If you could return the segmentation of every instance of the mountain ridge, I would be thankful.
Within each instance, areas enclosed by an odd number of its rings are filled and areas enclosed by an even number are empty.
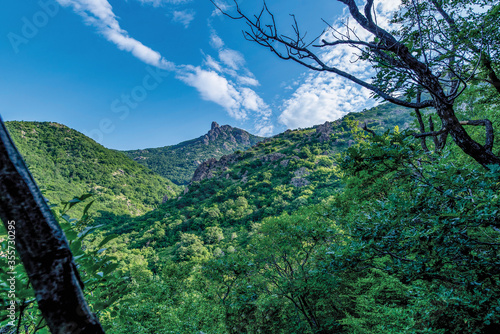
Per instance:
[[[409,127],[411,123],[410,109],[386,105],[381,105],[366,111],[348,114],[341,119],[304,129],[288,130],[275,136],[263,140],[245,151],[238,151],[221,157],[208,159],[197,167],[190,181],[180,196],[166,201],[155,210],[119,226],[115,226],[112,231],[119,234],[125,234],[135,231],[163,230],[161,238],[151,237],[151,233],[137,233],[131,240],[133,248],[140,248],[147,244],[157,248],[169,247],[177,242],[180,234],[187,233],[202,234],[207,227],[219,226],[224,229],[228,236],[250,226],[264,218],[292,212],[303,206],[318,204],[329,197],[339,189],[339,180],[336,173],[335,156],[355,143],[351,128],[358,122],[359,127],[365,124],[379,134],[397,127],[401,129]]]
[[[332,141],[332,136],[339,136],[339,129],[347,130],[345,120],[350,119],[357,121],[361,124],[380,132],[395,126],[402,128],[409,128],[409,110],[405,108],[399,108],[386,103],[373,108],[359,112],[352,112],[337,120],[330,121],[307,128],[301,128],[293,130],[289,129],[272,137],[265,138],[255,146],[263,145],[267,142],[277,139],[291,136],[295,133],[303,131],[315,134],[312,136],[321,143]],[[220,171],[229,165],[238,161],[238,153],[233,153],[220,157],[219,159],[213,158],[205,161],[198,166],[194,173],[190,183],[201,181],[205,179],[214,177],[216,171]],[[261,160],[266,161],[274,161],[279,160],[285,156],[281,153],[270,153],[269,155],[263,156]],[[386,116],[389,112],[393,116],[397,116],[401,119],[392,120]],[[353,139],[347,139],[347,147],[353,143]],[[341,141],[336,144],[344,145]],[[345,139],[345,134],[342,135]]]
[[[224,155],[230,154],[236,151],[248,149],[265,138],[253,135],[244,130],[228,125],[220,125],[215,121],[211,123],[210,130],[205,134],[197,138],[179,143],[175,145],[137,150],[132,150],[122,151],[129,157],[160,175],[179,185],[185,185],[189,183],[196,168],[204,161],[214,158],[220,158]]]

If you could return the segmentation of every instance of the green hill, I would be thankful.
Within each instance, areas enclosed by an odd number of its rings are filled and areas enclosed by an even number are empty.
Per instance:
[[[108,149],[82,134],[61,124],[45,122],[21,122],[16,121],[5,123],[15,143],[38,184],[45,190],[45,196],[53,203],[70,200],[74,197],[86,193],[95,193],[95,202],[92,207],[93,211],[99,211],[98,217],[103,215],[132,216],[141,215],[159,205],[165,199],[175,197],[180,190],[176,185],[135,162],[122,153]]]
[[[285,212],[292,212],[304,206],[319,203],[333,194],[340,186],[335,171],[334,156],[344,150],[354,142],[351,131],[352,121],[358,121],[360,125],[365,123],[373,130],[379,133],[395,127],[404,128],[408,127],[411,121],[410,110],[392,105],[385,104],[363,112],[350,114],[340,120],[330,122],[307,129],[289,130],[272,138],[266,139],[245,151],[237,151],[218,160],[210,159],[202,163],[195,171],[191,181],[180,197],[167,201],[156,210],[117,227],[115,233],[133,233],[132,247],[140,248],[146,244],[160,248],[174,245],[182,233],[190,231],[202,235],[207,228],[213,226],[225,227],[225,234],[230,235],[241,228],[248,229],[255,222],[261,221],[265,217],[275,216]]]
[[[294,306],[285,298],[279,297],[268,274],[284,275],[271,270],[273,255],[289,257],[303,264],[307,261],[307,245],[322,243],[322,248],[330,242],[333,227],[323,206],[342,190],[341,172],[334,157],[354,142],[352,128],[356,123],[363,124],[380,134],[389,129],[408,127],[411,122],[410,110],[387,105],[382,105],[369,111],[350,114],[343,119],[306,129],[291,130],[267,139],[244,151],[238,151],[218,159],[209,159],[198,167],[183,194],[164,203],[155,210],[113,226],[107,233],[116,233],[120,236],[111,242],[106,253],[121,259],[120,265],[138,284],[134,285],[134,291],[125,297],[142,303],[126,302],[122,305],[122,316],[111,317],[106,323],[117,333],[127,333],[140,327],[143,333],[169,332],[184,333],[295,333],[300,326],[302,333],[313,333],[290,319],[300,319]],[[318,285],[320,302],[311,296],[314,305],[325,302],[327,306],[323,316],[334,323],[339,316],[333,316],[330,305],[341,291],[336,284]],[[316,257],[303,270],[313,273],[325,272]],[[289,281],[285,278],[284,286],[294,290],[314,283],[301,284],[300,278]],[[350,285],[341,294],[350,291]],[[271,256],[270,262],[263,262]],[[130,319],[125,322],[120,317]]]
[[[220,126],[213,121],[210,131],[205,135],[195,139],[183,142],[173,146],[169,146],[139,150],[125,151],[124,153],[139,163],[179,185],[185,185],[190,181],[195,170],[202,162],[212,158],[219,158],[225,155],[230,154],[238,150],[244,150],[252,146],[265,138],[252,135],[243,130],[226,125]]]

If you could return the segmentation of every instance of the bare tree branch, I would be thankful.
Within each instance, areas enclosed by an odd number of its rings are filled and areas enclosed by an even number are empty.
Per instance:
[[[461,121],[460,124],[463,125],[481,126],[485,126],[486,134],[485,148],[491,151],[493,147],[494,141],[494,131],[491,120],[486,119],[482,119],[484,120],[473,120]]]
[[[243,20],[250,29],[244,33],[246,38],[268,48],[282,59],[291,60],[311,70],[336,74],[372,91],[376,95],[392,103],[402,106],[419,109],[433,106],[442,124],[442,130],[434,131],[432,122],[429,126],[431,131],[418,134],[418,138],[433,137],[438,151],[444,147],[448,134],[452,137],[455,143],[467,154],[486,167],[492,164],[500,165],[500,158],[493,154],[488,145],[483,146],[471,138],[457,118],[453,106],[455,99],[463,92],[469,79],[465,74],[471,73],[470,63],[467,59],[467,50],[458,51],[454,44],[449,48],[440,34],[447,34],[438,25],[435,37],[428,32],[424,43],[422,18],[419,13],[420,4],[415,4],[414,9],[408,8],[417,14],[412,17],[418,21],[414,24],[421,32],[416,43],[410,30],[404,38],[402,33],[400,40],[377,24],[373,16],[374,0],[365,0],[364,15],[359,11],[357,0],[337,0],[347,5],[351,17],[364,29],[373,35],[373,42],[367,42],[360,39],[354,30],[347,25],[345,34],[332,29],[332,36],[338,39],[332,42],[322,38],[322,44],[316,46],[306,42],[293,15],[293,38],[279,33],[274,17],[265,4],[259,15],[252,19],[243,13],[236,0],[235,0],[237,15],[230,15],[222,11],[226,15],[232,18]],[[369,61],[377,72],[377,76],[369,83],[326,62],[308,46],[320,48],[346,45],[356,48],[362,52],[358,59]],[[424,89],[433,99],[421,102],[402,99],[400,94],[403,90],[410,93],[416,89]],[[269,15],[270,24],[263,23],[264,16]]]
[[[449,130],[445,128],[443,128],[437,131],[426,132],[422,133],[418,133],[414,134],[415,139],[416,138],[420,138],[432,136],[435,137],[441,134],[448,132]]]

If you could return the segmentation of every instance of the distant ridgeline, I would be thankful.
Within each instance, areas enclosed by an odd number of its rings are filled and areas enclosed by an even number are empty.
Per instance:
[[[147,244],[156,247],[168,247],[178,242],[179,232],[189,231],[200,232],[211,226],[220,226],[226,228],[229,234],[260,220],[266,217],[279,215],[283,212],[292,212],[303,206],[319,203],[338,189],[339,184],[333,157],[344,150],[354,142],[350,126],[347,119],[358,121],[360,125],[367,123],[369,128],[380,134],[397,126],[402,129],[408,127],[411,122],[410,109],[385,104],[360,113],[351,113],[342,119],[305,129],[289,130],[272,138],[267,138],[249,149],[224,156],[218,160],[213,158],[201,163],[195,171],[191,181],[180,197],[167,201],[156,210],[117,227],[113,232],[126,233],[134,231],[132,246],[139,248]],[[152,230],[165,231],[160,233],[161,238],[154,238]]]
[[[225,155],[230,154],[238,150],[245,150],[264,139],[264,138],[253,135],[243,130],[226,125],[221,126],[213,121],[210,132],[198,138],[180,143],[176,145],[156,148],[151,148],[140,150],[125,151],[124,153],[139,163],[145,166],[164,177],[179,185],[183,185],[188,184],[192,177],[194,172],[199,165],[206,160],[214,158],[218,159]]]
[[[70,200],[74,197],[90,192],[96,194],[96,200],[92,207],[92,211],[105,220],[108,218],[114,220],[115,216],[137,216],[151,210],[158,205],[165,199],[174,197],[180,192],[180,188],[171,182],[130,159],[123,153],[108,149],[82,134],[61,124],[48,122],[22,122],[14,121],[5,123],[18,149],[28,165],[30,170],[38,184],[45,190],[45,196],[53,203]],[[78,216],[78,211],[71,213],[72,216]],[[75,210],[80,210],[84,208],[76,206]]]
[[[210,131],[204,136],[172,146],[123,152],[108,149],[77,131],[60,124],[51,122],[5,122],[15,143],[41,188],[45,190],[45,195],[52,203],[60,203],[89,192],[96,194],[92,210],[101,222],[111,221],[116,226],[127,220],[129,216],[139,216],[153,209],[163,202],[167,202],[155,215],[164,210],[173,210],[172,217],[186,227],[205,218],[207,209],[202,213],[197,211],[224,198],[240,199],[245,197],[251,208],[242,213],[228,201],[217,219],[229,222],[254,220],[284,211],[289,211],[305,203],[316,202],[332,189],[334,181],[331,156],[343,150],[352,143],[352,136],[345,120],[338,120],[308,129],[289,131],[268,139],[252,135],[243,130],[226,125],[220,126],[213,121]],[[380,132],[396,127],[405,128],[411,122],[410,110],[388,104],[384,104],[360,113],[350,113],[349,117],[369,126],[373,130]],[[147,215],[122,227],[128,230],[141,220],[151,220]],[[197,201],[200,205],[193,212],[187,213],[183,211]],[[77,206],[71,216],[77,216],[84,208]],[[180,199],[175,199],[183,190],[178,185],[188,185]],[[219,197],[210,196],[220,190]]]

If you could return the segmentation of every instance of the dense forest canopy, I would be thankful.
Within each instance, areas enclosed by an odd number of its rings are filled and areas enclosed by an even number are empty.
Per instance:
[[[353,0],[341,0],[359,26],[372,34],[369,40],[358,39],[351,25],[343,33],[330,26],[317,49],[347,44],[358,48],[360,61],[372,63],[376,73],[370,82],[358,82],[389,102],[312,128],[289,130],[244,149],[235,146],[230,154],[200,163],[183,189],[119,152],[108,150],[75,131],[54,123],[12,122],[7,126],[36,180],[46,190],[54,216],[67,238],[90,310],[107,333],[381,333],[500,333],[500,174],[498,132],[500,106],[498,40],[499,5],[496,1],[405,0],[393,20],[399,30],[383,30],[373,16],[373,0],[358,8]],[[16,261],[16,326],[8,326],[9,275],[8,271],[8,230],[1,230],[0,257],[1,331],[8,332],[47,333],[52,325],[37,297],[29,270]],[[243,20],[250,26],[245,36],[280,56],[316,70],[344,76],[348,75],[320,58],[296,28],[296,36],[282,36],[266,6],[257,16],[247,15],[239,5],[229,15]],[[152,161],[164,161],[164,148],[149,152]],[[176,154],[174,162],[188,165],[193,158]],[[138,210],[130,213],[130,206],[116,205],[123,196]]]

